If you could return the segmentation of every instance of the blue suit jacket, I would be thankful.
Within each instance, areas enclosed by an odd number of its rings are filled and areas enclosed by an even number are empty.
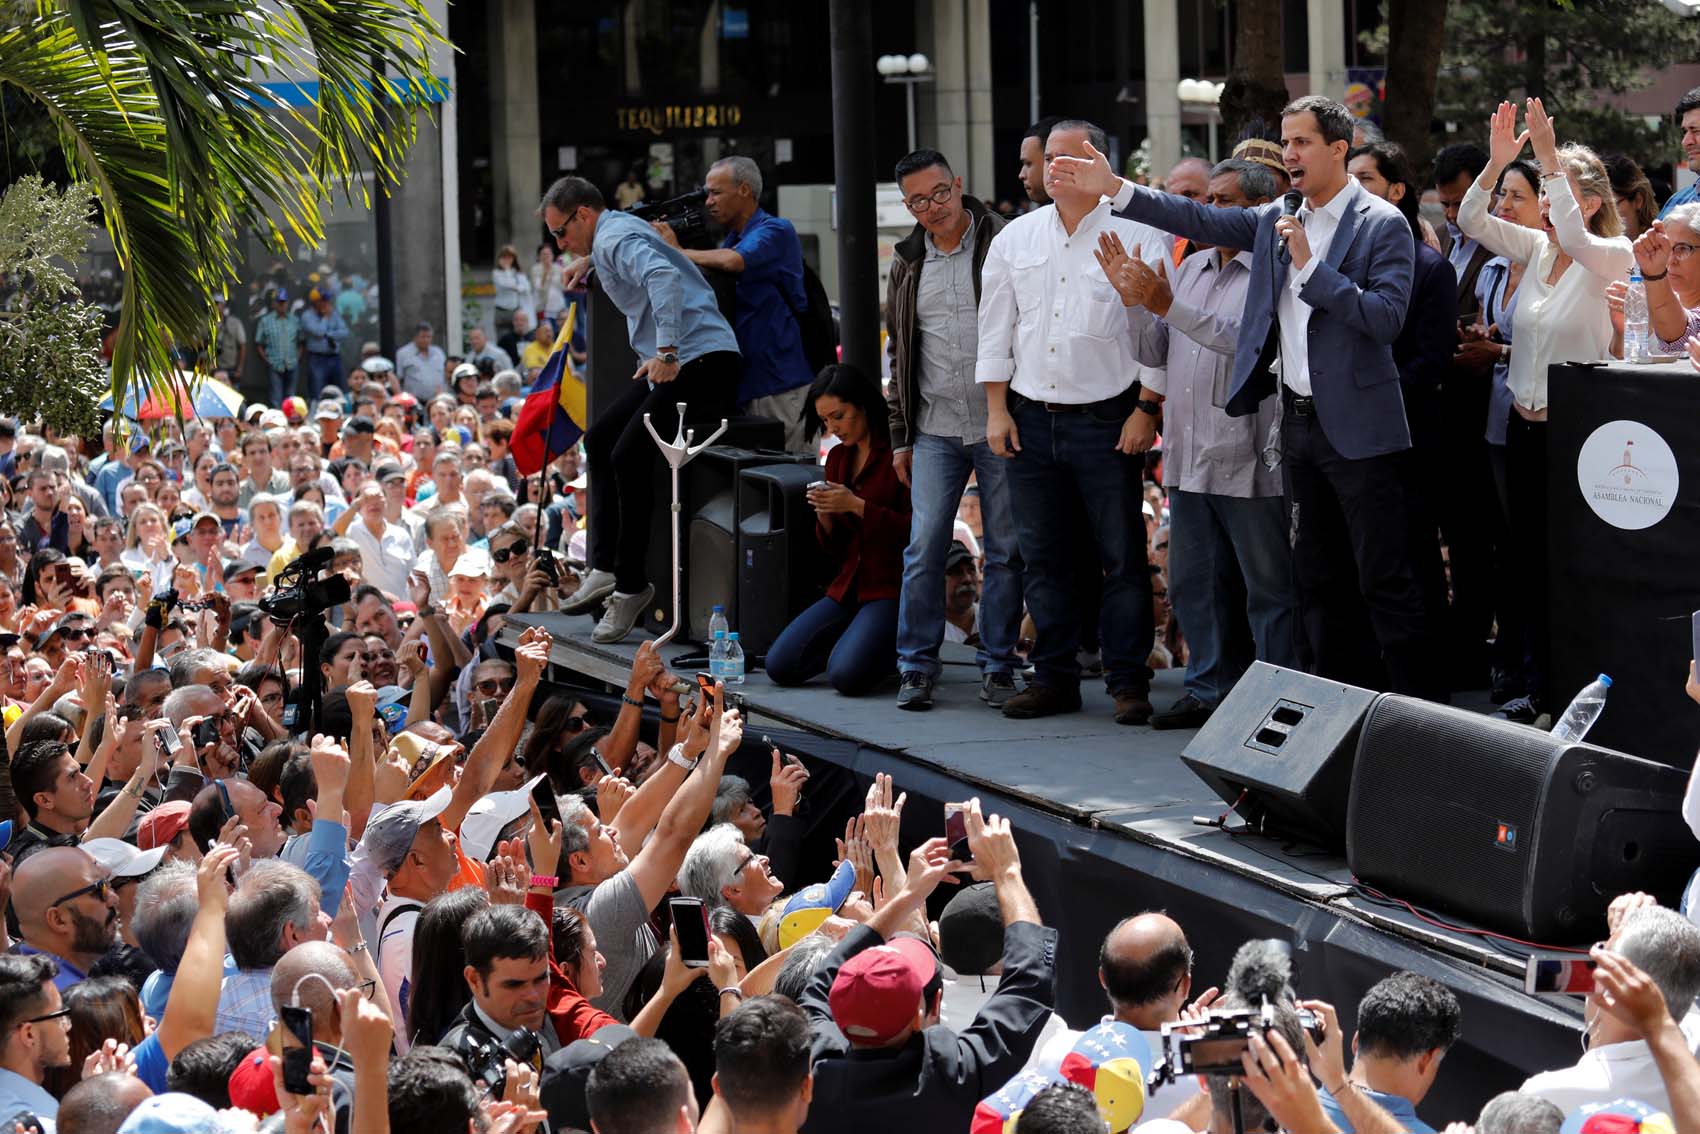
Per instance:
[[[1299,294],[1314,310],[1308,326],[1309,369],[1316,410],[1326,437],[1342,457],[1360,459],[1409,449],[1411,442],[1392,346],[1404,323],[1412,285],[1414,252],[1411,229],[1399,210],[1350,180],[1343,192],[1351,194],[1324,261],[1316,266]],[[1120,215],[1148,223],[1167,232],[1222,247],[1252,250],[1253,271],[1242,320],[1227,411],[1232,416],[1247,416],[1278,387],[1269,366],[1279,347],[1277,300],[1288,279],[1290,263],[1278,255],[1274,225],[1282,210],[1279,201],[1248,209],[1208,207],[1181,197],[1134,185],[1132,199]]]

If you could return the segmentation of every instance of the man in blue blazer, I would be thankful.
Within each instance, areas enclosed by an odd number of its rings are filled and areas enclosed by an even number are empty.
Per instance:
[[[1244,417],[1278,390],[1283,401],[1280,449],[1305,631],[1315,670],[1332,679],[1375,686],[1383,667],[1393,691],[1443,697],[1423,601],[1408,556],[1405,486],[1398,460],[1412,444],[1392,346],[1406,319],[1415,257],[1410,227],[1396,207],[1366,192],[1346,171],[1355,120],[1341,103],[1317,95],[1290,102],[1282,114],[1283,158],[1302,204],[1292,216],[1280,201],[1248,209],[1212,208],[1121,180],[1102,154],[1055,160],[1052,177],[1113,198],[1118,213],[1184,237],[1221,246],[1253,249],[1254,271],[1244,310],[1227,413]],[[1376,642],[1365,643],[1354,587],[1367,603]]]

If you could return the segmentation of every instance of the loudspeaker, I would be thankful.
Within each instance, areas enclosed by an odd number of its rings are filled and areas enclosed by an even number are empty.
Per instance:
[[[763,417],[737,417],[729,419],[727,428],[714,448],[706,450],[681,470],[680,511],[682,593],[690,603],[692,570],[690,527],[686,519],[695,515],[702,501],[727,479],[724,471],[716,472],[713,461],[705,465],[714,449],[726,448],[744,450],[783,449],[784,426],[775,419]],[[657,448],[654,465],[654,506],[650,519],[651,528],[646,557],[646,576],[655,588],[654,599],[639,626],[659,635],[672,624],[672,526],[675,516],[670,510],[670,471]],[[717,422],[688,422],[698,439],[705,438],[719,426]],[[691,628],[687,625],[680,633],[688,635]],[[706,626],[706,611],[701,623]]]
[[[1348,821],[1347,861],[1358,879],[1395,895],[1534,942],[1587,942],[1603,936],[1605,911],[1612,898],[1627,891],[1647,891],[1674,908],[1700,856],[1700,848],[1680,815],[1687,774],[1677,769],[1595,746],[1563,742],[1541,730],[1390,693],[1380,697],[1367,715],[1359,738]]]
[[[820,595],[816,565],[815,515],[805,496],[807,484],[821,477],[821,467],[810,459],[806,463],[770,464],[741,471],[739,483],[738,575],[739,619],[736,625],[748,664],[751,657],[765,653],[787,624]]]
[[[689,570],[687,578],[687,636],[691,641],[708,642],[708,623],[713,605],[722,604],[731,627],[740,632],[740,644],[747,642],[740,616],[738,535],[741,518],[739,479],[744,470],[770,465],[804,463],[818,475],[819,463],[810,456],[716,445],[701,454],[684,470],[691,483],[687,533]],[[745,643],[746,655],[752,649]]]
[[[1255,829],[1336,850],[1344,847],[1352,760],[1362,721],[1377,693],[1264,663],[1254,662],[1183,751],[1182,760]]]

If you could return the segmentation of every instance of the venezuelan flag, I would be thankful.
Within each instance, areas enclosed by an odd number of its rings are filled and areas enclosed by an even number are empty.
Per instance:
[[[576,444],[585,431],[587,411],[585,384],[574,371],[569,357],[577,311],[575,302],[568,309],[550,356],[538,375],[519,410],[511,443],[511,451],[520,475],[532,475]]]

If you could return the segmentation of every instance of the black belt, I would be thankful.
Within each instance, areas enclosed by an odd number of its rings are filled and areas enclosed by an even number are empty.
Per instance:
[[[1128,413],[1137,399],[1140,387],[1135,384],[1122,392],[1109,398],[1089,403],[1069,403],[1047,402],[1029,398],[1011,390],[1008,395],[1012,407],[1023,402],[1039,406],[1053,414],[1077,414],[1086,413],[1095,409],[1128,406]]]
[[[1297,394],[1289,387],[1283,386],[1283,411],[1295,416],[1304,417],[1315,416],[1315,399],[1310,396],[1302,396]]]

